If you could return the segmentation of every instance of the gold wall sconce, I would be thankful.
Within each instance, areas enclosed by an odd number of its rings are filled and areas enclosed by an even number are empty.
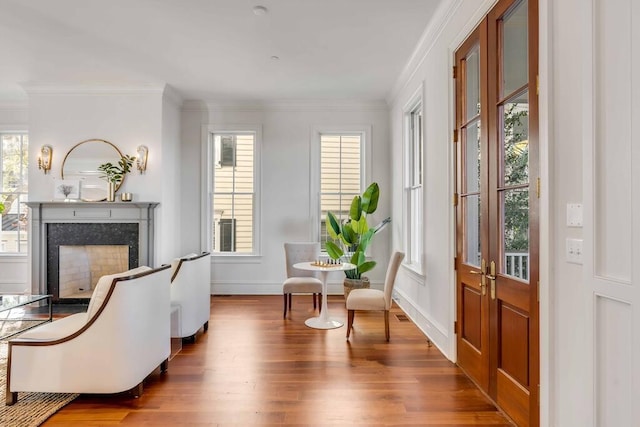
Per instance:
[[[144,173],[146,171],[148,154],[148,147],[144,145],[139,145],[137,148],[137,155],[136,164],[137,168],[140,172],[140,174]]]
[[[52,164],[52,154],[53,150],[50,145],[43,145],[40,150],[40,154],[38,158],[38,168],[44,171],[46,175],[51,168]]]

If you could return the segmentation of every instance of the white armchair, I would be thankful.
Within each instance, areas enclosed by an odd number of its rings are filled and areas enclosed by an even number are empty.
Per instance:
[[[141,395],[143,380],[159,366],[163,372],[167,369],[170,350],[170,265],[158,268],[140,267],[126,272],[101,277],[94,290],[87,312],[74,314],[32,329],[9,341],[6,389],[6,402],[9,406],[17,401],[18,392],[107,393],[116,393],[131,390],[135,396]]]
[[[172,330],[171,334],[173,338],[185,338],[190,337],[195,340],[195,335],[201,327],[207,332],[210,315],[211,294],[210,283],[211,274],[210,253],[206,252],[199,255],[193,254],[172,261],[171,292],[171,307],[177,307],[178,311],[177,321],[172,323]]]

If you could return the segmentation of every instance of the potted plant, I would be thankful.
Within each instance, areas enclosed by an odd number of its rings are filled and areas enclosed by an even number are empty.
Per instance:
[[[376,261],[366,259],[366,251],[376,232],[389,222],[390,218],[386,219],[377,226],[370,228],[366,217],[375,212],[377,208],[379,197],[379,185],[374,182],[368,186],[361,196],[354,196],[351,204],[348,218],[341,223],[331,211],[327,212],[326,221],[328,233],[332,240],[326,242],[326,251],[332,259],[343,259],[347,262],[354,264],[357,268],[350,270],[345,270],[344,290],[345,300],[351,290],[355,288],[370,288],[370,280],[362,275],[376,267]]]
[[[107,201],[113,202],[115,199],[115,192],[117,187],[123,180],[126,173],[130,172],[132,165],[135,160],[135,156],[125,155],[119,159],[117,166],[110,162],[104,163],[98,166],[98,170],[104,174],[99,178],[104,179],[108,182],[109,186]]]

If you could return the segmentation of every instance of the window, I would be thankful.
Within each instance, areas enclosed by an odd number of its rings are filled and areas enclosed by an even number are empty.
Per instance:
[[[405,241],[407,254],[405,262],[418,272],[422,274],[423,234],[423,128],[422,102],[418,99],[412,103],[405,116],[406,130],[405,135],[405,158],[406,184],[405,189],[406,195],[405,199],[406,235]]]
[[[340,221],[348,218],[351,202],[354,196],[362,194],[363,150],[364,135],[361,131],[357,133],[320,133],[320,240],[322,249],[324,252],[324,245],[328,238],[325,222],[327,211],[331,211]]]
[[[214,254],[232,253],[239,254],[253,254],[257,253],[256,224],[257,213],[256,198],[257,131],[213,131],[210,135],[212,162],[211,174],[213,193],[211,209],[212,214],[211,233],[211,247]]]
[[[28,135],[24,133],[0,133],[1,142],[0,173],[2,184],[0,191],[0,217],[1,221],[0,234],[0,253],[27,253],[27,217],[28,209],[26,205],[28,190]]]

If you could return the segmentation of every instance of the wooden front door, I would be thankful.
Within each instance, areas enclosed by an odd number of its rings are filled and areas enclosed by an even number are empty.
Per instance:
[[[519,425],[538,425],[539,346],[538,341],[538,210],[537,77],[537,2],[533,0],[501,0],[456,52],[457,208],[457,333],[458,363],[496,402]]]

